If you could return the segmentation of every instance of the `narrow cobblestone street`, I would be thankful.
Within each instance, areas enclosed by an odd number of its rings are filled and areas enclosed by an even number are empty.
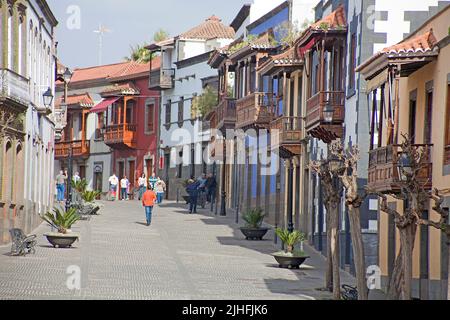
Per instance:
[[[279,269],[270,253],[278,250],[273,243],[273,231],[262,242],[246,241],[238,229],[231,214],[227,217],[214,216],[207,210],[200,210],[198,215],[187,215],[183,205],[167,202],[160,207],[156,207],[152,227],[144,226],[145,220],[143,210],[137,201],[105,203],[100,216],[93,217],[90,221],[79,221],[72,230],[81,234],[80,241],[71,249],[53,249],[42,234],[50,230],[45,223],[36,230],[39,241],[35,255],[15,257],[9,255],[9,246],[0,247],[0,299],[178,299],[328,299],[329,294],[315,289],[323,286],[324,258],[306,248],[312,256],[300,270]],[[81,270],[81,290],[69,290],[66,283],[69,276],[66,272],[69,266],[79,266]],[[352,278],[343,272],[342,283],[352,283]]]

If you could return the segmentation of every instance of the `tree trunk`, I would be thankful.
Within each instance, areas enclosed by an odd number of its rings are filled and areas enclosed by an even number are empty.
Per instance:
[[[389,281],[388,290],[388,299],[391,300],[398,300],[400,299],[402,283],[403,283],[403,259],[402,248],[400,248],[400,250],[395,260],[393,271]]]
[[[326,220],[327,246],[327,253],[326,268],[325,283],[325,287],[328,291],[332,292],[333,290],[333,265],[331,247],[331,231],[330,214],[330,210],[328,205],[326,206],[327,212]]]
[[[352,241],[353,255],[355,267],[357,282],[358,296],[358,300],[368,300],[368,294],[366,278],[366,272],[365,259],[364,248],[361,229],[360,218],[360,207],[350,207],[349,214],[351,239]]]
[[[389,299],[398,300],[400,299],[405,300],[411,300],[412,276],[413,253],[417,227],[416,223],[411,223],[404,227],[399,229],[400,233],[400,250],[395,262],[394,268],[389,285],[388,295]]]
[[[340,269],[339,264],[340,266],[339,259],[339,212],[337,204],[335,205],[331,205],[332,209],[330,213],[330,222],[331,234],[327,236],[331,239],[331,254],[333,282],[333,299],[340,300]]]

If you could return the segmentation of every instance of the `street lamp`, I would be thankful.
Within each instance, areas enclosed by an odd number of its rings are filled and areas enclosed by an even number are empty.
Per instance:
[[[45,106],[45,107],[50,108],[54,97],[52,93],[50,86],[45,93],[43,95],[43,102]]]
[[[72,195],[72,187],[73,165],[73,147],[71,141],[70,143],[68,161],[67,195],[66,203],[65,206],[66,208],[66,212],[70,209],[71,205]],[[65,117],[67,117],[68,108],[67,107],[68,89],[68,85],[72,77],[72,73],[67,66],[63,74],[64,86],[64,93],[65,113]]]
[[[226,174],[226,147],[226,139],[227,138],[223,137],[223,162],[222,169],[221,186],[222,184],[221,190],[222,188],[221,197],[221,205],[220,216],[226,216],[226,189],[225,191],[226,186],[225,182]]]

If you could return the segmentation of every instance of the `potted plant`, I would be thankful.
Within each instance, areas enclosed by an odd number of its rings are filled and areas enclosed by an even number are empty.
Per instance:
[[[81,201],[78,202],[73,206],[78,209],[79,213],[82,217],[94,215],[100,210],[100,205],[98,205],[95,201],[101,193],[100,191],[92,191],[84,190],[80,195]]]
[[[306,235],[298,231],[289,232],[287,229],[283,229],[277,228],[275,231],[277,235],[284,244],[286,248],[284,251],[277,252],[273,254],[274,257],[278,263],[280,268],[292,268],[299,269],[300,265],[309,257],[303,250],[303,243],[306,239]],[[294,246],[300,242],[300,250],[295,250]]]
[[[261,227],[263,221],[265,216],[262,209],[258,208],[254,208],[245,212],[242,217],[245,222],[245,226],[240,228],[241,232],[243,233],[247,240],[261,240],[267,232],[268,228]]]
[[[47,213],[41,218],[45,221],[51,226],[58,231],[44,234],[49,242],[55,247],[62,248],[71,247],[74,242],[79,239],[79,234],[73,233],[70,229],[74,223],[81,219],[75,208],[71,208],[67,211],[58,208],[54,208],[52,213],[50,212]]]

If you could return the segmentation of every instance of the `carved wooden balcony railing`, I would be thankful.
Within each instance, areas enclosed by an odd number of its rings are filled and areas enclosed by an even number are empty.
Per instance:
[[[150,89],[172,89],[174,84],[175,69],[161,69],[159,73],[151,73],[150,78],[150,86],[149,84]]]
[[[377,192],[386,193],[396,193],[400,192],[401,174],[401,170],[399,167],[399,159],[403,153],[400,145],[389,145],[389,146],[378,148],[369,152],[368,188]],[[417,176],[418,181],[428,190],[432,188],[432,173],[431,150],[431,145],[416,144],[415,147],[427,150],[428,154],[428,159],[420,170]]]
[[[309,99],[307,101],[307,107],[306,122],[305,126],[307,133],[314,137],[322,140],[327,143],[328,143],[337,138],[343,137],[343,129],[342,125],[344,121],[345,112],[344,108],[345,102],[345,93],[342,91],[320,91]],[[327,123],[324,115],[324,111],[327,105],[333,107],[334,111],[333,118],[331,123]]]
[[[221,101],[217,107],[216,111],[216,115],[217,129],[234,129],[236,121],[236,99],[230,98],[226,98]]]
[[[111,147],[117,149],[136,148],[137,132],[137,126],[134,124],[119,124],[117,125],[111,125],[106,127],[104,134],[104,142]]]
[[[302,130],[302,117],[290,117],[284,116],[278,118],[271,122],[271,133],[272,149],[276,148],[280,148],[282,152],[280,154],[283,156],[290,157],[301,154],[301,140],[303,139]]]
[[[90,144],[89,140],[77,140],[73,141],[62,141],[55,144],[55,159],[61,159],[69,157],[71,147],[72,149],[72,157],[77,158],[88,158],[90,154]]]
[[[274,109],[276,98],[274,94],[270,93],[258,93],[260,92],[250,94],[243,98],[239,99],[236,103],[236,128],[245,128],[254,126],[257,127],[268,128],[274,116]]]

